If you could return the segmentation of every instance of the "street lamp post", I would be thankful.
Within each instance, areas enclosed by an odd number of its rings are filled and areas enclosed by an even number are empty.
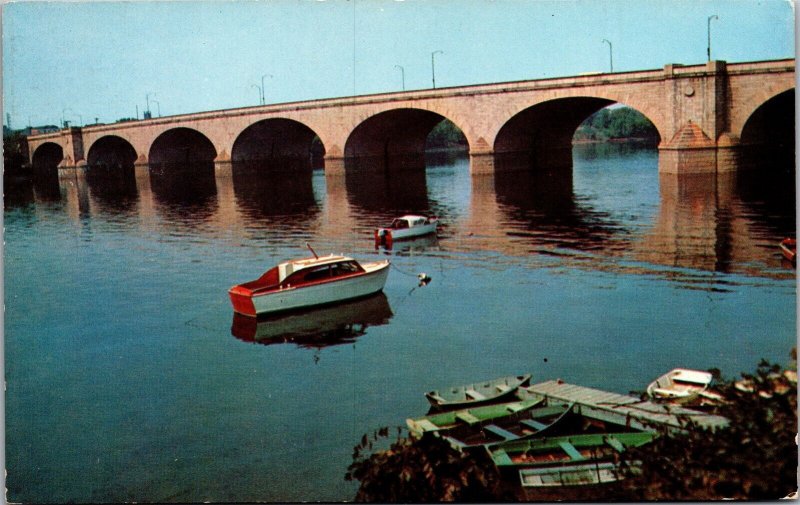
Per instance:
[[[150,106],[149,104],[150,100],[149,97],[150,95],[154,95],[156,94],[151,92],[146,94],[146,109],[147,107],[146,114],[149,116],[151,116]]]
[[[444,54],[442,50],[436,50],[431,53],[431,57],[432,77],[432,84],[434,89],[436,88],[435,79],[435,71],[434,56],[438,53]]]
[[[603,39],[602,42],[608,43],[609,49],[609,50],[610,72],[613,73],[613,54],[612,43],[606,39]]]
[[[62,110],[62,118],[61,116],[62,122],[62,127],[65,128],[66,128],[68,123],[65,118],[66,112],[69,111],[74,114],[74,112],[69,108],[65,108],[63,109]]]
[[[717,15],[712,15],[707,18],[707,55],[708,61],[711,61],[711,36],[710,27],[712,19],[719,19]]]
[[[395,65],[394,67],[400,69],[401,73],[402,85],[402,90],[405,91],[405,84],[404,73],[404,69],[403,67],[399,65]]]
[[[273,74],[265,74],[261,76],[261,104],[264,105],[265,103],[265,89],[264,78],[268,76],[268,77],[273,78]]]
[[[156,102],[158,112],[158,116],[161,117],[160,106],[160,102],[154,99],[152,100],[155,104]]]
[[[259,101],[262,105],[263,103],[263,88],[256,84],[252,84],[251,87],[258,89],[259,93]]]

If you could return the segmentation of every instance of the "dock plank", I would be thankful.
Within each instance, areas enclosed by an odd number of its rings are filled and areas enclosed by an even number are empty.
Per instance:
[[[551,380],[529,386],[527,391],[544,396],[550,401],[566,403],[574,403],[576,407],[587,413],[596,413],[600,417],[621,424],[629,424],[636,427],[643,427],[651,424],[674,430],[683,429],[682,418],[691,420],[702,427],[713,429],[727,426],[728,420],[721,416],[713,415],[679,406],[663,404],[616,393],[566,383],[562,381]]]

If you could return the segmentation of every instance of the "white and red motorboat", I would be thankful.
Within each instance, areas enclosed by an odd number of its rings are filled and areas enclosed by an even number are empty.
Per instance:
[[[389,260],[361,264],[349,256],[333,255],[320,257],[310,248],[315,257],[283,262],[271,269],[255,280],[234,286],[228,291],[235,312],[248,316],[255,316],[333,303],[365,296],[381,291],[385,284],[389,270]]]
[[[390,247],[393,241],[418,237],[430,234],[436,232],[439,221],[436,217],[427,217],[419,215],[405,215],[394,219],[388,227],[375,229],[374,235],[376,244],[383,244]]]

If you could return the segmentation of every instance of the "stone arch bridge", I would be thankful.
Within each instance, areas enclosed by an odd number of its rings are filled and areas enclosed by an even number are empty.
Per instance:
[[[468,141],[472,174],[491,173],[500,169],[495,155],[512,152],[529,152],[540,163],[568,158],[573,134],[583,120],[608,104],[621,103],[640,111],[654,124],[660,138],[659,171],[666,173],[734,171],[744,146],[784,142],[794,154],[794,59],[731,64],[719,60],[689,67],[671,63],[662,69],[509,82],[315,100],[178,115],[104,125],[75,127],[28,138],[31,164],[57,166],[62,173],[97,164],[120,164],[150,165],[163,162],[212,161],[219,166],[231,162],[262,159],[277,156],[307,156],[314,146],[324,152],[325,172],[329,175],[342,174],[348,157],[418,154],[424,150],[426,138],[435,125],[447,118],[461,130]]]

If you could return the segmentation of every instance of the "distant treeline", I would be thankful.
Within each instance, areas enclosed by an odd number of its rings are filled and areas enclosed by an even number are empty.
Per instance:
[[[606,108],[597,112],[585,120],[578,128],[573,139],[577,141],[603,141],[621,139],[657,140],[658,134],[654,126],[644,115],[629,107],[619,107],[615,108]]]
[[[20,130],[10,130],[3,126],[3,161],[4,175],[15,175],[20,172],[23,166],[27,161],[28,157],[27,140]]]
[[[443,120],[432,130],[427,139],[427,148],[431,149],[460,148],[466,148],[468,144],[466,139],[462,132],[455,124],[448,120]]]

